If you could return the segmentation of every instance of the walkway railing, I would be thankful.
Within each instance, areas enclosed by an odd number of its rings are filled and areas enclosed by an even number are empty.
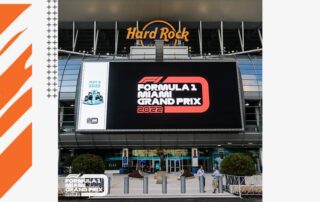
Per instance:
[[[245,196],[250,196],[254,195],[261,196],[262,194],[262,177],[261,175],[251,176],[241,176],[227,175],[223,175],[222,177],[224,190],[232,194],[236,195],[240,197]]]

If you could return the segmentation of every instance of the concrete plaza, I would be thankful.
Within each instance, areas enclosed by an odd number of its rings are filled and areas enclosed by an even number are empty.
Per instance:
[[[106,197],[111,198],[158,198],[156,197],[163,198],[167,197],[170,198],[180,198],[184,197],[188,198],[193,197],[199,198],[200,197],[236,197],[231,194],[226,192],[220,193],[212,193],[213,191],[211,183],[213,178],[209,174],[205,174],[205,193],[200,193],[199,188],[199,184],[198,175],[191,178],[186,178],[186,193],[181,193],[180,189],[181,187],[179,177],[180,173],[172,173],[167,175],[167,194],[162,194],[162,184],[157,184],[153,174],[148,174],[148,194],[143,194],[143,178],[129,178],[129,194],[124,194],[124,177],[128,175],[115,174],[111,176],[111,185],[110,194]]]

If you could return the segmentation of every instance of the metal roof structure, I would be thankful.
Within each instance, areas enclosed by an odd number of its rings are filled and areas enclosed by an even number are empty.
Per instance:
[[[258,22],[262,22],[262,0],[59,0],[59,21],[137,21],[147,21],[155,19],[164,19],[170,21],[207,21],[211,22],[218,21],[235,21]]]

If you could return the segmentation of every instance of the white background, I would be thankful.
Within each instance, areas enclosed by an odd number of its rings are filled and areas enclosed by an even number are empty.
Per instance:
[[[57,114],[58,109],[57,98],[47,98],[47,84],[47,74],[46,61],[47,57],[46,30],[46,0],[0,0],[0,3],[21,3],[25,4],[32,3],[32,5],[23,15],[23,20],[18,23],[20,27],[27,25],[26,36],[23,32],[23,40],[16,41],[22,44],[32,41],[33,49],[32,55],[27,64],[32,64],[32,76],[25,86],[32,86],[33,90],[33,104],[32,108],[28,113],[26,118],[32,120],[33,126],[33,132],[32,136],[33,142],[33,162],[32,166],[20,179],[0,200],[2,202],[56,202],[58,194],[57,188],[58,158],[58,134]],[[10,130],[14,133],[22,129],[22,124],[20,129]],[[9,62],[7,59],[0,67],[3,67],[4,63]],[[23,94],[20,91],[18,95]],[[0,18],[1,21],[1,13]]]
[[[281,0],[263,0],[263,119],[263,180],[264,202],[291,202],[295,201],[302,202],[320,201],[319,193],[320,181],[320,169],[319,165],[320,159],[320,133],[319,129],[320,123],[320,57],[319,53],[320,43],[320,29],[319,0]]]
[[[319,153],[319,134],[320,116],[319,103],[320,73],[319,54],[320,38],[319,23],[319,0],[293,1],[263,0],[263,38],[264,42],[263,51],[264,60],[263,67],[263,103],[264,114],[263,151],[263,162],[264,202],[319,201],[319,184],[320,180]],[[39,202],[43,201],[50,202],[57,201],[57,104],[56,100],[46,98],[46,74],[45,11],[45,0],[1,1],[0,2],[34,2],[32,16],[33,50],[33,80],[32,78],[34,100],[33,105],[33,141],[34,153],[33,166],[22,178],[1,200],[11,202],[22,201]]]

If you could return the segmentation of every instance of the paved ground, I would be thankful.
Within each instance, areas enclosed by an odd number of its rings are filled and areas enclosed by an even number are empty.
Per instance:
[[[209,201],[218,202],[261,202],[263,199],[241,199],[237,197],[232,194],[226,192],[222,193],[212,193],[212,189],[211,182],[212,178],[209,173],[205,175],[206,182],[205,193],[199,193],[199,184],[198,177],[191,178],[186,180],[186,193],[181,195],[180,190],[180,179],[178,181],[179,173],[174,174],[168,174],[167,177],[167,194],[162,194],[162,184],[156,184],[156,180],[153,174],[148,175],[149,181],[149,187],[148,194],[143,194],[143,179],[129,178],[129,194],[123,194],[124,186],[124,177],[127,175],[116,175],[112,176],[111,183],[111,193],[107,197],[103,198],[79,199],[59,199],[59,202],[71,202],[69,201],[78,202],[90,201],[95,202],[110,202],[120,201],[137,202],[158,202],[156,201],[182,202],[186,201],[189,202],[198,201],[205,202]]]
[[[125,175],[116,175],[112,177],[111,182],[111,190],[110,197],[125,196],[134,197],[138,196],[148,197],[148,196],[163,197],[162,192],[162,184],[156,184],[156,179],[154,179],[154,174],[150,174],[148,177],[150,182],[148,182],[149,186],[148,195],[144,196],[143,191],[143,179],[130,178],[129,183],[129,195],[123,195],[124,185],[124,179],[123,181]],[[186,194],[180,194],[180,181],[178,178],[180,174],[176,173],[177,174],[167,174],[167,197],[174,196],[188,196],[201,195],[202,197],[207,196],[228,196],[232,197],[234,195],[227,193],[213,194],[212,189],[211,182],[212,178],[210,174],[206,174],[206,193],[199,193],[199,185],[198,176],[190,179],[186,179]]]
[[[195,202],[199,201],[204,202],[262,202],[262,199],[249,199],[229,198],[200,198],[202,199],[196,198],[183,198],[167,199],[163,199],[159,198],[155,199],[146,199],[140,198],[138,199],[100,199],[82,200],[59,200],[59,202],[115,202],[119,201],[124,202],[156,202],[160,201],[173,202]]]

